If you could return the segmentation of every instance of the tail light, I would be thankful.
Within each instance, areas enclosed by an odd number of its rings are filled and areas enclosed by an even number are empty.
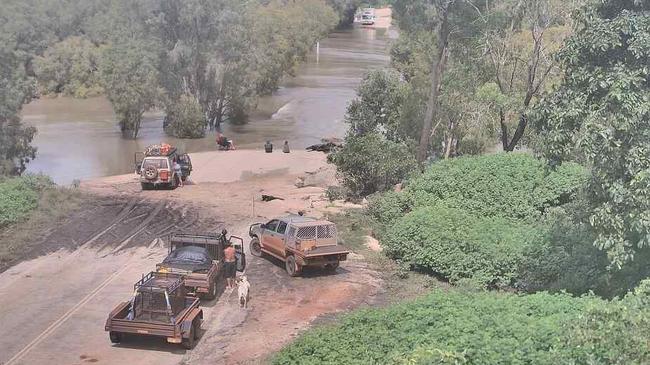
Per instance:
[[[160,179],[163,180],[168,180],[169,178],[169,171],[163,170],[164,171],[160,171]]]

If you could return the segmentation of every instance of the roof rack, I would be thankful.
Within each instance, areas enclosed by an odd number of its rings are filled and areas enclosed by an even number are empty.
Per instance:
[[[171,273],[151,272],[146,275],[143,275],[142,279],[134,284],[134,291],[143,292],[164,292],[171,293],[183,285],[183,280],[180,275]]]
[[[170,235],[170,244],[179,243],[206,244],[218,244],[221,240],[223,236],[219,233],[206,233],[194,234],[178,233],[174,233]]]
[[[177,152],[177,147],[164,143],[159,144],[154,144],[146,147],[144,152],[145,156],[169,156]]]

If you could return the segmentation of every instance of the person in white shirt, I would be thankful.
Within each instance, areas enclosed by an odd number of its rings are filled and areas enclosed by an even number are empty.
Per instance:
[[[180,187],[183,187],[182,174],[181,166],[176,159],[174,159],[173,166],[174,170],[178,180],[178,183]]]

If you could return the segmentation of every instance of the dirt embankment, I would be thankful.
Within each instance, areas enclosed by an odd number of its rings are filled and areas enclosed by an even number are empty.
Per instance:
[[[319,216],[332,207],[324,198],[325,187],[334,182],[334,173],[321,153],[266,154],[260,151],[229,151],[193,155],[194,171],[188,185],[175,190],[141,191],[136,175],[117,176],[82,183],[82,189],[96,197],[97,203],[72,216],[48,236],[75,244],[51,254],[13,266],[0,275],[0,324],[0,364],[34,364],[57,363],[80,364],[91,362],[102,364],[134,363],[143,364],[229,364],[261,362],[309,325],[315,318],[370,303],[381,290],[381,277],[361,257],[353,254],[332,276],[318,271],[308,272],[301,278],[289,278],[280,263],[271,259],[248,256],[247,276],[251,284],[251,301],[248,309],[239,308],[235,293],[226,291],[215,301],[202,303],[205,313],[202,337],[194,350],[188,351],[154,338],[129,338],[121,345],[111,345],[102,327],[108,313],[118,302],[130,297],[133,283],[166,255],[164,242],[155,238],[175,230],[198,231],[228,229],[230,233],[246,238],[249,224],[304,209],[310,215]],[[262,194],[283,198],[267,202],[261,200]],[[304,187],[299,188],[294,185],[301,176]]]

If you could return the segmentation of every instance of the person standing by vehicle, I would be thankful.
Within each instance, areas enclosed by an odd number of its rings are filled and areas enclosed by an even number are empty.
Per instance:
[[[225,274],[227,281],[227,288],[233,289],[235,285],[236,265],[236,252],[234,247],[228,241],[224,250],[224,266]]]
[[[175,158],[173,161],[173,166],[175,173],[177,181],[178,186],[183,187],[182,170],[181,165],[179,164],[177,159]]]

